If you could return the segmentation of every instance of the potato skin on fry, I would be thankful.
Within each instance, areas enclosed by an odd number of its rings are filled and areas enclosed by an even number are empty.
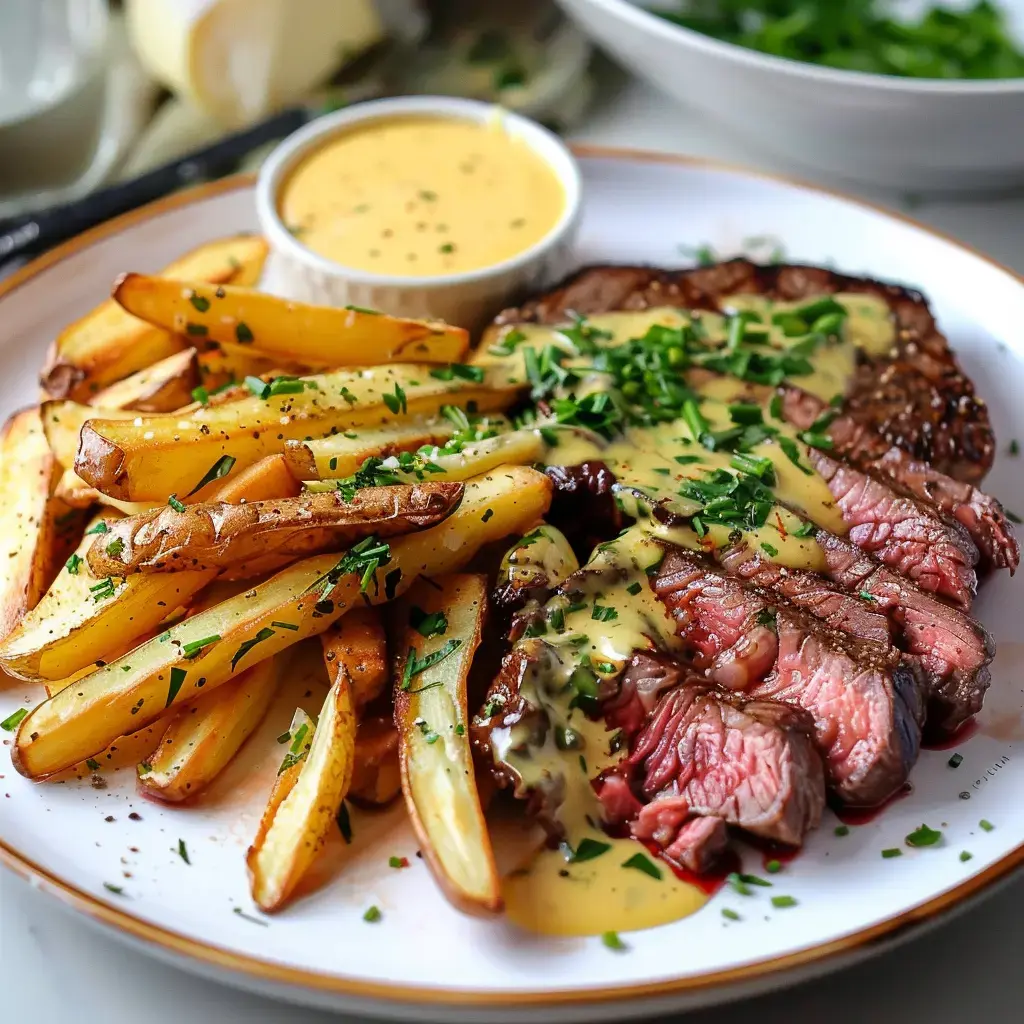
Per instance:
[[[332,684],[341,672],[346,672],[351,680],[355,705],[360,709],[380,695],[389,681],[389,667],[387,657],[387,639],[379,607],[355,608],[333,624],[321,637],[325,665]]]
[[[57,338],[40,378],[43,389],[52,397],[86,401],[100,388],[119,380],[151,364],[181,351],[186,347],[180,337],[129,315],[110,298],[83,317],[65,328]],[[256,236],[238,236],[206,243],[164,268],[160,275],[171,279],[192,278],[214,283],[253,284],[259,277],[268,249],[266,241]]]
[[[63,690],[38,706],[21,721],[10,749],[12,764],[21,775],[35,779],[51,775],[96,753],[122,734],[148,726],[168,710],[228,681],[236,673],[308,637],[320,634],[346,612],[369,601],[377,605],[401,596],[420,575],[432,576],[464,567],[485,545],[522,531],[542,517],[550,506],[552,483],[544,473],[520,467],[508,467],[467,484],[463,503],[450,518],[430,530],[393,539],[379,584],[361,592],[359,572],[343,574],[330,594],[331,611],[324,610],[315,590],[340,563],[336,555],[320,555],[299,562],[245,593],[199,613],[168,629],[167,641],[152,640],[79,680],[72,693]],[[218,636],[194,657],[185,657],[183,647],[192,640]],[[59,678],[82,666],[73,665],[55,677]]]
[[[457,483],[427,483],[414,485],[363,489],[347,504],[340,492],[306,495],[289,499],[252,502],[242,505],[213,502],[188,506],[180,512],[168,507],[117,521],[91,547],[87,556],[91,571],[99,577],[140,572],[154,573],[258,565],[257,572],[266,570],[269,558],[289,560],[328,550],[339,550],[371,534],[388,537],[434,526],[453,512],[462,499],[464,486]]]

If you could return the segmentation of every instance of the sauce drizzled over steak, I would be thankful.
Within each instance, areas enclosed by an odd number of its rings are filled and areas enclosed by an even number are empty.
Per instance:
[[[490,355],[480,358],[531,388],[523,423],[545,437],[547,471],[557,488],[548,521],[564,533],[582,566],[515,613],[513,644],[473,730],[477,749],[567,846],[596,829],[627,830],[677,866],[702,871],[721,853],[730,829],[797,846],[820,819],[827,789],[846,806],[880,806],[905,785],[923,739],[948,736],[978,711],[988,684],[992,641],[969,614],[979,569],[1017,568],[1019,549],[999,503],[977,489],[995,453],[987,409],[964,376],[920,294],[810,266],[763,267],[735,260],[689,271],[607,266],[585,270],[549,294],[501,314],[483,341]]]

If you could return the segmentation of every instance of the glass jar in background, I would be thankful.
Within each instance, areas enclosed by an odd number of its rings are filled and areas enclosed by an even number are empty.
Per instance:
[[[81,176],[92,161],[103,126],[106,80],[103,63],[109,28],[107,0],[1,0],[0,5],[0,201],[57,188]]]

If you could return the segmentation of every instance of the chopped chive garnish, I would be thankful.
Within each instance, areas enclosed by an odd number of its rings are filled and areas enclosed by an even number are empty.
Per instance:
[[[923,823],[919,828],[905,837],[905,842],[908,846],[915,847],[926,847],[936,845],[942,838],[942,832],[931,828]]]
[[[185,680],[187,674],[186,670],[174,666],[170,671],[170,679],[165,707],[170,707],[180,690]]]
[[[902,850],[898,848],[888,848],[881,851],[881,855],[883,859],[892,859],[902,856]]]
[[[581,840],[575,849],[568,858],[572,862],[584,862],[595,858],[602,855],[607,852],[612,848],[611,844],[585,837]]]
[[[721,915],[728,920],[733,921],[741,921],[741,915],[731,908],[722,908]]]
[[[363,915],[363,921],[370,923],[378,923],[382,918],[382,913],[377,905],[372,905],[367,909]]]
[[[12,713],[9,717],[0,722],[0,726],[4,731],[13,732],[21,722],[28,714],[28,709],[22,708]]]
[[[183,839],[179,839],[178,846],[176,851],[179,856],[187,865],[191,865],[191,863],[185,842]]]
[[[661,880],[662,874],[661,869],[652,862],[647,856],[642,853],[636,853],[625,861],[621,866],[627,868],[638,870],[657,880]]]
[[[84,561],[78,554],[73,554],[66,560],[65,567],[70,575],[78,575],[80,567]]]
[[[738,873],[733,872],[728,875],[726,881],[734,891],[740,895],[747,896],[752,895],[751,890]]]
[[[616,951],[624,951],[628,948],[615,931],[607,931],[602,934],[601,939],[603,945],[607,948]]]
[[[979,823],[979,827],[983,830],[987,832],[993,831],[995,827],[992,823],[985,819],[982,819]]]
[[[791,908],[797,905],[798,901],[794,897],[787,895],[777,895],[771,897],[772,906],[778,909],[782,909]]]
[[[963,756],[959,753],[954,753],[947,762],[950,768],[957,768],[963,763]]]
[[[245,323],[241,321],[237,323],[235,330],[235,336],[238,343],[243,344],[251,343],[254,339],[253,333],[249,327]]]
[[[175,511],[181,513],[186,510],[185,504],[180,501],[174,493],[168,499],[168,505]]]
[[[750,874],[741,874],[740,879],[748,885],[752,885],[760,887],[773,887],[771,882],[756,875]]]
[[[238,649],[234,654],[231,661],[231,670],[233,671],[241,659],[258,644],[263,642],[269,639],[275,635],[275,630],[265,627],[260,629],[254,637],[242,643]]]
[[[779,873],[782,869],[782,863],[776,859],[770,859],[765,865],[765,869],[768,873],[773,874]]]
[[[844,824],[837,825],[834,830],[834,835],[838,837],[843,837],[848,836],[850,832],[850,828]]]
[[[968,851],[964,850],[959,854],[959,858],[960,862],[967,862],[973,858],[973,854]]]
[[[211,467],[195,487],[186,496],[190,496],[196,493],[206,485],[229,474],[236,461],[235,457],[228,455],[224,455],[219,458]]]

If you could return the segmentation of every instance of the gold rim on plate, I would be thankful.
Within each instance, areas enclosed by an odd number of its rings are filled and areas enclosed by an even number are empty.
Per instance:
[[[821,973],[869,947],[918,927],[960,906],[1024,863],[1024,842],[978,875],[918,906],[846,936],[783,956],[767,958],[736,968],[684,978],[598,988],[579,988],[526,992],[511,990],[454,990],[365,981],[282,965],[195,940],[113,907],[66,882],[0,840],[0,862],[40,890],[49,893],[96,922],[177,956],[198,961],[209,967],[250,976],[262,981],[388,1003],[495,1008],[580,1005],[649,999],[711,990],[815,965]],[[241,174],[194,187],[159,200],[100,225],[42,255],[0,283],[0,300],[44,271],[96,243],[144,221],[221,194],[255,185],[255,175]],[[1024,285],[1024,276],[953,237],[888,208],[792,178],[757,171],[717,160],[593,145],[573,145],[575,156],[700,167],[785,184],[850,202],[905,223],[971,253]]]

